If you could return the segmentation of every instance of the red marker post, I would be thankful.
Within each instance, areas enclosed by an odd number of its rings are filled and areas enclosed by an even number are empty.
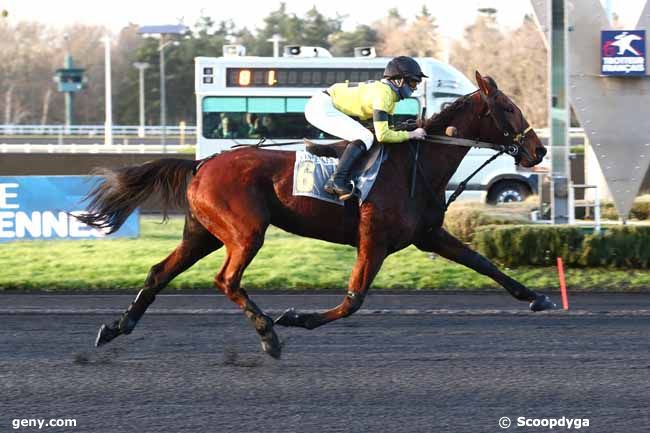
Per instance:
[[[564,310],[568,310],[569,308],[567,291],[566,287],[564,271],[562,258],[557,256],[557,263],[558,273],[560,284],[561,293],[563,308]]]

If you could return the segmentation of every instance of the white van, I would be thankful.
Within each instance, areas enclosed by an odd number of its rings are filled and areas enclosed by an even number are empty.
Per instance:
[[[518,171],[513,158],[505,153],[484,168],[469,181],[464,192],[459,196],[458,200],[476,200],[492,204],[522,201],[532,194],[536,194],[538,190],[538,174],[532,172]],[[462,182],[496,152],[488,149],[471,149],[461,163],[448,185],[447,196],[451,195],[460,182]]]

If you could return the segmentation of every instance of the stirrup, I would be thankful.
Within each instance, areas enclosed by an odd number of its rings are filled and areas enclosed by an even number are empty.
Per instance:
[[[349,193],[345,193],[338,196],[339,200],[345,201],[355,196],[360,196],[360,192],[356,187],[355,182],[352,180],[348,181],[350,182],[348,183],[352,185],[352,187]]]

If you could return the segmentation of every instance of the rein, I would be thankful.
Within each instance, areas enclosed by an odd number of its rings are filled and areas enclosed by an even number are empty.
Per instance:
[[[518,154],[521,148],[520,146],[516,144],[504,145],[468,139],[438,135],[426,135],[423,141],[435,144],[444,144],[465,147],[485,148],[508,154],[509,155],[514,157]],[[524,135],[529,131],[527,131],[520,135]],[[527,129],[532,131],[532,128]]]
[[[459,195],[465,190],[468,182],[480,171],[485,167],[492,162],[497,158],[505,152],[502,150],[495,154],[487,160],[478,168],[471,174],[461,182],[449,198],[446,203],[445,208],[445,212],[452,202],[456,200]]]
[[[268,147],[275,147],[289,145],[300,144],[304,144],[304,140],[297,141],[277,143],[263,144],[267,141],[267,137],[261,137],[257,143],[253,144],[249,144],[239,143],[230,148],[249,147],[263,148]]]
[[[416,141],[416,147],[415,152],[411,146],[409,147],[412,153],[414,153],[414,160],[411,183],[410,197],[413,198],[415,191],[415,179],[418,172],[423,179],[425,186],[431,195],[435,197],[437,193],[431,189],[430,183],[425,175],[425,171],[421,165],[419,158],[419,151],[420,143]],[[454,191],[446,202],[445,204],[444,211],[447,211],[448,207],[458,198],[466,188],[468,183],[475,175],[501,155],[505,153],[505,150],[500,150],[486,161],[478,168],[462,181]]]

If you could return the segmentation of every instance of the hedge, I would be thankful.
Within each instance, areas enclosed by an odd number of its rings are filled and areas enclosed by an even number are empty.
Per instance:
[[[486,256],[508,266],[533,265],[553,265],[558,257],[562,257],[567,265],[584,267],[614,267],[640,269],[650,269],[650,226],[627,226],[607,227],[601,234],[590,233],[583,228],[572,226],[550,226],[526,225],[524,226],[489,226],[480,228],[476,233],[473,240],[473,247]]]
[[[643,196],[643,199],[635,201],[630,211],[629,217],[633,219],[642,220],[650,219],[650,200],[648,200],[647,196]],[[601,203],[601,215],[603,219],[618,220],[618,214],[614,204],[610,202]]]
[[[451,206],[445,215],[444,226],[446,230],[459,239],[465,242],[472,242],[475,232],[484,226],[497,225],[522,225],[531,223],[527,216],[530,212],[530,206],[526,204],[514,204],[511,206],[504,205],[500,206],[493,206],[474,203],[461,203],[463,202]]]

